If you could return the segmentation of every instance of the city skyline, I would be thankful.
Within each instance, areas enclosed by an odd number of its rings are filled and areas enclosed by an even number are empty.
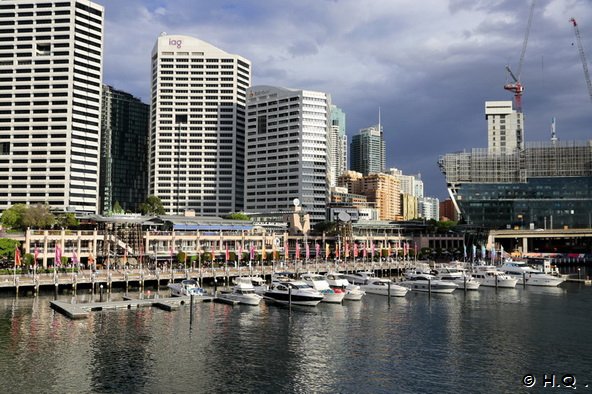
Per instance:
[[[487,128],[483,109],[484,101],[511,100],[513,95],[502,88],[507,81],[505,64],[516,65],[522,46],[530,2],[497,1],[490,4],[457,1],[414,4],[410,1],[374,2],[372,7],[354,1],[279,3],[240,2],[128,1],[98,0],[105,8],[105,27],[104,82],[148,101],[150,86],[150,54],[154,41],[161,32],[194,36],[225,50],[250,59],[253,67],[253,85],[263,84],[327,92],[347,116],[347,133],[350,137],[363,128],[376,123],[380,106],[387,147],[387,168],[396,167],[407,173],[421,173],[426,186],[426,194],[446,198],[445,182],[436,164],[439,155],[487,145]],[[521,80],[524,86],[525,141],[549,140],[551,118],[556,116],[558,138],[564,140],[589,140],[588,126],[592,121],[592,111],[570,17],[576,17],[588,59],[592,41],[592,10],[582,1],[539,0],[536,4]]]

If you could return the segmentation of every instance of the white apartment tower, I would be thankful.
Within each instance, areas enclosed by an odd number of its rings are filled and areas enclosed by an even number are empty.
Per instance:
[[[168,214],[180,214],[187,210],[193,210],[197,215],[216,216],[243,210],[244,194],[244,146],[246,91],[251,82],[251,61],[239,56],[227,53],[204,41],[183,35],[167,35],[163,33],[157,40],[152,53],[152,88],[149,166],[149,193],[160,197]]]
[[[0,212],[15,204],[48,204],[51,209],[98,213],[98,189],[104,8],[88,0],[2,0],[0,4]]]
[[[487,101],[485,104],[485,110],[488,132],[488,150],[492,153],[513,153],[518,150],[524,149],[524,118],[523,113],[512,109],[512,101]]]
[[[328,150],[327,141],[330,130],[330,96],[326,93],[302,90],[296,90],[267,86],[256,86],[248,89],[247,118],[246,179],[245,208],[247,213],[266,213],[289,212],[293,210],[293,201],[297,198],[300,202],[304,211],[310,214],[311,223],[324,221],[328,194]]]

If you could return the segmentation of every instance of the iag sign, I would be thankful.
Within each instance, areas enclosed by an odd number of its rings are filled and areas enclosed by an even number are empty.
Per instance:
[[[182,40],[180,39],[170,39],[169,38],[168,43],[170,46],[175,46],[180,49],[182,45]]]

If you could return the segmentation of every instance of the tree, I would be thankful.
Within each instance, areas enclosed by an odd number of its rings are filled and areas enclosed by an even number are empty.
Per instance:
[[[27,210],[27,206],[24,204],[16,204],[5,210],[2,214],[1,221],[4,226],[11,228],[21,228],[23,227],[22,223],[22,219],[24,215]]]
[[[163,206],[162,202],[159,197],[152,195],[147,198],[146,202],[140,204],[140,210],[142,214],[147,215],[161,215],[165,214],[165,210]]]
[[[124,211],[119,202],[119,201],[116,200],[113,206],[112,211],[115,214],[123,214],[124,212]]]
[[[242,212],[238,212],[236,213],[232,213],[226,216],[225,215],[225,219],[242,220],[243,220],[247,221],[251,219],[249,216]]]
[[[56,220],[56,224],[61,227],[66,228],[70,228],[77,227],[79,226],[79,222],[74,213],[64,213],[66,214],[61,214],[57,216]]]
[[[22,227],[29,227],[46,228],[50,227],[55,224],[56,220],[55,216],[49,211],[49,206],[45,205],[38,204],[33,206],[29,206],[25,212],[22,218]]]
[[[16,240],[4,238],[0,238],[0,257],[10,258],[8,257],[14,256],[14,254],[16,247],[20,245],[20,242]]]
[[[328,235],[335,235],[337,227],[335,222],[331,222],[325,221],[324,222],[320,222],[314,225],[313,228],[313,233],[318,234],[326,233]]]

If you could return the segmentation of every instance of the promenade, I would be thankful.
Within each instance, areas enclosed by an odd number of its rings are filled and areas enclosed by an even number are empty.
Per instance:
[[[0,276],[0,290],[12,291],[16,293],[32,291],[36,295],[41,288],[70,288],[75,291],[78,287],[88,288],[98,291],[101,285],[107,291],[114,287],[138,287],[142,288],[147,285],[152,286],[165,286],[170,283],[184,279],[197,279],[202,283],[206,282],[215,285],[227,285],[231,283],[232,278],[242,276],[270,276],[276,272],[289,272],[297,274],[308,272],[318,273],[335,272],[371,271],[385,275],[400,275],[405,269],[415,265],[413,261],[390,260],[386,261],[331,262],[319,261],[288,263],[275,262],[268,265],[235,266],[232,264],[207,267],[189,267],[182,269],[126,269],[80,270],[76,272],[66,273],[57,271],[48,273],[34,273]]]

